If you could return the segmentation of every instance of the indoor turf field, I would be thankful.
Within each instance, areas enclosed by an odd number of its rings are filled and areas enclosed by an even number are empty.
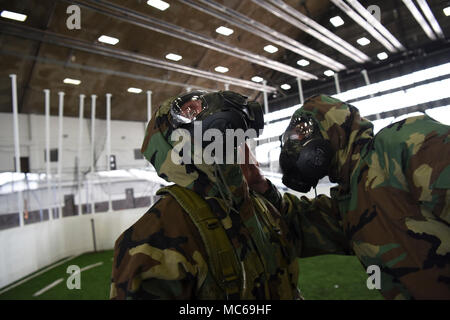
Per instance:
[[[98,300],[109,299],[109,287],[112,264],[113,250],[95,253],[86,253],[76,257],[64,259],[8,286],[0,290],[0,300],[18,299],[35,300]],[[381,295],[375,290],[369,290],[366,286],[367,275],[363,268],[355,257],[349,256],[326,255],[316,257],[300,259],[300,274],[299,285],[304,297],[309,300],[362,299],[382,299]],[[66,273],[68,265],[78,265],[81,270],[81,288],[69,290],[65,284],[70,274]]]

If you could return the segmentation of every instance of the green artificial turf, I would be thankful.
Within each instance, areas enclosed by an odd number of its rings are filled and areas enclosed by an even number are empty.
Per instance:
[[[299,287],[305,299],[310,300],[376,300],[383,299],[382,295],[376,290],[368,290],[366,283],[368,276],[363,267],[355,256],[327,255],[314,257],[299,259]]]
[[[110,283],[112,266],[113,250],[94,253],[87,253],[77,257],[62,264],[0,295],[0,300],[16,299],[37,300],[101,300],[109,298]],[[69,290],[67,287],[66,282],[70,274],[66,272],[69,265],[76,265],[82,268],[100,262],[104,262],[100,266],[87,270],[81,272],[81,288]],[[64,278],[64,281],[37,297],[32,297],[34,293],[50,284],[60,278]]]
[[[84,254],[55,267],[36,277],[0,295],[0,300],[20,299],[35,300],[45,300],[50,299],[61,300],[99,300],[108,299],[109,295],[113,250],[100,252]],[[355,299],[382,299],[381,295],[375,290],[366,289],[366,281],[368,276],[356,257],[350,256],[327,255],[315,257],[299,259],[300,270],[299,279],[299,286],[306,300],[325,300],[334,299],[338,300]],[[75,289],[69,290],[66,285],[66,281],[70,275],[66,272],[68,265],[77,265],[82,268],[99,262],[104,263],[100,266],[81,272],[81,289]],[[60,278],[65,279],[60,283],[38,297],[33,297],[33,294]]]

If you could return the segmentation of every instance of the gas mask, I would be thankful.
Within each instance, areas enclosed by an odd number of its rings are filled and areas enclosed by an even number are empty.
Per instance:
[[[202,133],[209,129],[217,129],[225,135],[227,129],[241,129],[245,131],[249,129],[254,129],[259,137],[259,131],[263,129],[264,123],[263,113],[261,105],[255,101],[248,101],[246,97],[231,91],[222,91],[209,93],[202,91],[195,91],[183,95],[177,98],[172,102],[170,112],[171,122],[174,128],[182,128],[186,129],[193,135],[194,121],[201,121]],[[208,143],[203,142],[205,148]]]
[[[304,193],[308,192],[311,188],[315,187],[320,179],[327,175],[330,167],[332,156],[332,151],[330,143],[322,137],[317,124],[313,118],[308,116],[302,116],[300,117],[294,117],[291,121],[289,126],[282,137],[282,147],[279,162],[283,175],[282,180],[283,184],[292,189]]]

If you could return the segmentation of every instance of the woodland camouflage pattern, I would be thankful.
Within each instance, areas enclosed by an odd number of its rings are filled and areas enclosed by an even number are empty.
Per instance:
[[[170,153],[176,143],[169,141],[171,131],[169,109],[172,100],[167,100],[154,114],[148,125],[142,151],[145,157],[152,163],[160,177],[192,190],[203,198],[218,217],[230,240],[242,266],[240,299],[296,299],[300,297],[297,287],[298,275],[298,263],[296,257],[326,253],[349,253],[340,224],[328,214],[332,202],[326,201],[319,207],[305,205],[302,215],[298,214],[299,207],[293,208],[283,218],[271,203],[265,200],[261,203],[264,210],[256,210],[255,195],[249,191],[239,165],[176,165],[172,162]],[[115,246],[110,299],[223,299],[227,298],[212,277],[206,250],[198,230],[188,215],[171,195],[167,194],[151,207],[146,214],[118,238]]]
[[[310,98],[293,116],[311,115],[316,121],[324,138],[330,141],[335,154],[330,169],[330,180],[340,185],[331,190],[331,199],[322,195],[311,202],[318,205],[323,202],[338,208],[338,217],[355,253],[365,268],[370,265],[378,265],[381,270],[381,292],[386,299],[450,299],[450,142],[449,137],[450,127],[442,124],[425,115],[409,118],[390,125],[382,130],[374,138],[372,124],[360,116],[356,108],[330,97],[321,95]],[[288,211],[292,205],[301,206],[307,199],[285,194],[283,199],[273,188],[266,197],[282,211]],[[331,210],[332,218],[336,219],[336,212]]]

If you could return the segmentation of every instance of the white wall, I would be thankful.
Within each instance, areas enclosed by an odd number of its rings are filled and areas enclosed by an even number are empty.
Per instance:
[[[112,120],[111,125],[111,153],[116,156],[116,163],[118,168],[146,167],[146,160],[134,160],[134,149],[140,149],[144,138],[145,128],[145,122]],[[19,114],[19,124],[21,156],[30,156],[30,171],[35,172],[45,172],[45,163],[44,159],[45,149],[45,115]],[[11,113],[0,113],[0,172],[14,171],[14,139]],[[74,172],[78,146],[79,118],[63,117],[63,132],[66,136],[63,140],[63,172]],[[105,144],[106,140],[106,120],[96,119],[95,124],[95,151],[97,155],[97,170],[106,170]],[[83,135],[81,169],[86,169],[90,168],[91,132],[91,119],[83,119]],[[50,148],[54,149],[58,148],[58,116],[50,116]],[[52,171],[56,173],[57,163],[51,162]]]
[[[68,217],[51,221],[48,221],[0,231],[0,288],[1,288],[61,259],[71,255],[75,255],[94,250],[91,222],[94,218],[97,250],[105,250],[112,249],[118,236],[135,222],[146,212],[148,208],[141,208],[107,213]]]

